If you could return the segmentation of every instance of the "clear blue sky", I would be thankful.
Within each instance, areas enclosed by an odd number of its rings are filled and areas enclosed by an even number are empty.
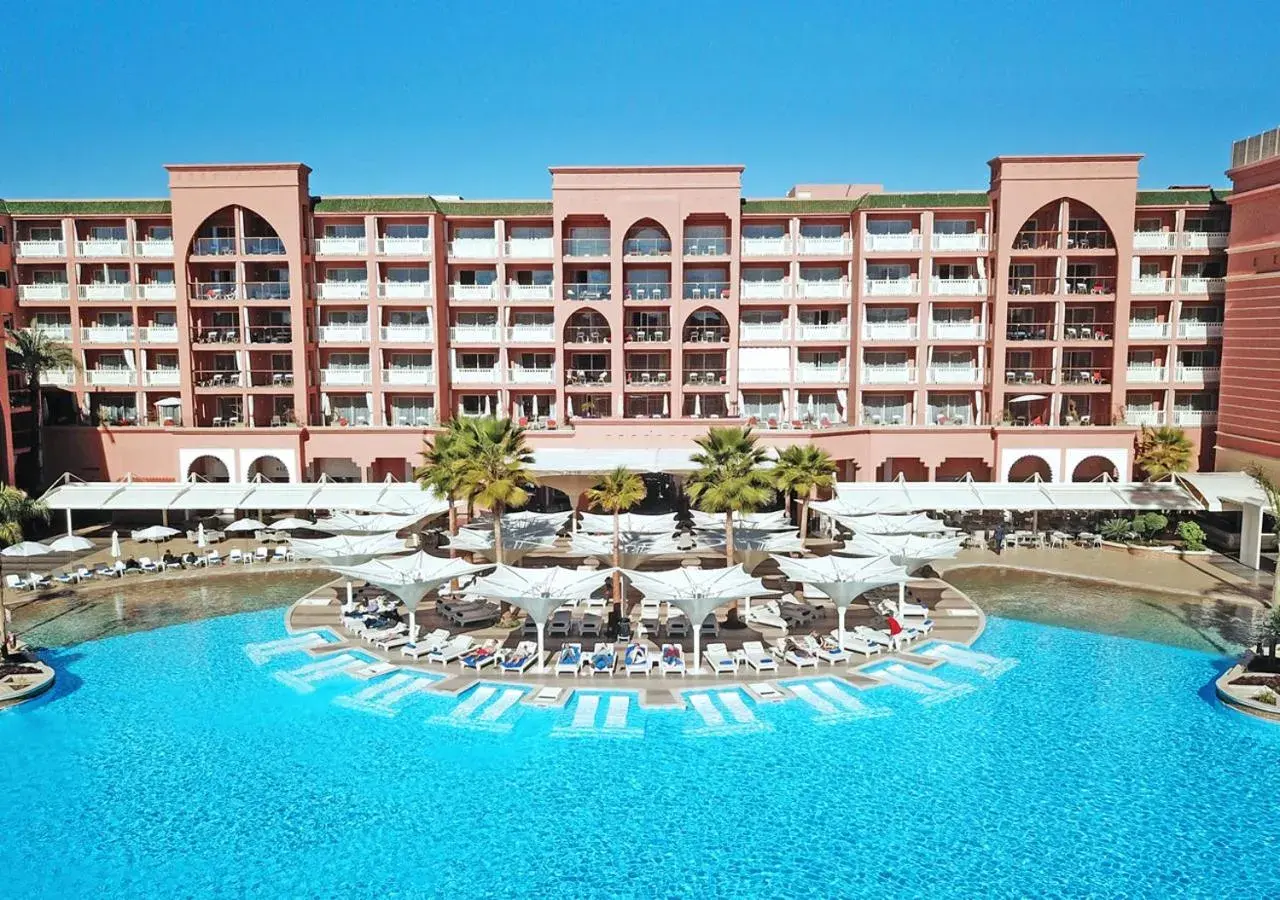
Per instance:
[[[880,182],[892,190],[984,188],[989,158],[1000,153],[1143,152],[1142,184],[1223,183],[1231,140],[1280,124],[1279,2],[1192,3],[1173,0],[1043,3],[878,2],[724,3],[699,0],[630,2],[365,2],[270,0],[185,3],[9,0],[0,19],[0,197],[154,196],[166,193],[163,163],[300,160],[312,166],[315,193],[459,193],[468,197],[548,197],[548,164],[743,162],[746,194],[776,197],[797,181]]]

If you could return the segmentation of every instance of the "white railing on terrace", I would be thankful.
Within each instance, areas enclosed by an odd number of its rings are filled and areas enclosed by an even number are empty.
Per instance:
[[[178,341],[178,330],[176,325],[166,326],[151,325],[139,328],[139,340],[144,343],[174,344]]]
[[[389,325],[380,327],[380,340],[389,343],[428,343],[434,341],[434,333],[431,325]]]
[[[368,282],[320,282],[316,286],[319,299],[328,300],[368,299],[369,295],[369,289]]]
[[[927,372],[928,383],[936,384],[975,384],[981,381],[980,371],[976,365],[941,364],[929,366]]]
[[[1222,322],[1207,322],[1192,320],[1179,321],[1177,328],[1177,337],[1185,339],[1205,339],[1221,337],[1223,326]]]
[[[69,341],[72,335],[72,327],[69,323],[65,324],[45,323],[37,321],[29,323],[28,327],[32,330],[52,340]]]
[[[458,238],[449,242],[449,255],[458,258],[492,258],[497,256],[498,250],[498,241],[494,238]]]
[[[930,283],[930,292],[935,295],[944,296],[985,296],[987,292],[987,280],[982,278],[948,279],[933,277]]]
[[[983,233],[953,234],[935,233],[931,235],[931,249],[940,252],[972,252],[979,253],[988,251],[988,235]]]
[[[87,383],[92,386],[135,386],[139,383],[137,370],[125,368],[118,369],[90,369],[85,372]]]
[[[567,257],[607,257],[610,253],[610,238],[564,238],[562,241],[563,255]]]
[[[1133,237],[1133,250],[1175,250],[1179,238],[1176,232],[1156,231],[1158,232],[1134,232]]]
[[[784,280],[758,281],[752,281],[742,280],[740,284],[740,299],[784,299],[790,297],[790,283]]]
[[[176,299],[177,292],[175,283],[152,283],[150,284],[142,284],[138,286],[139,295],[141,299],[149,301],[172,301]]]
[[[339,255],[346,256],[363,255],[367,253],[368,244],[366,237],[322,237],[314,239],[314,252],[316,256],[331,255]]]
[[[862,339],[869,341],[883,340],[892,341],[899,341],[916,340],[918,336],[918,325],[914,322],[864,322],[862,324]]]
[[[411,257],[422,257],[429,256],[433,250],[430,238],[400,237],[383,237],[377,239],[377,253],[384,256]]]
[[[1158,277],[1141,277],[1131,282],[1131,293],[1135,295],[1161,295],[1173,293],[1173,279]]]
[[[832,323],[807,323],[802,321],[797,323],[795,331],[797,340],[818,340],[822,341],[841,340],[847,340],[850,335],[849,325],[847,321]]]
[[[44,372],[40,379],[43,385],[64,387],[74,385],[75,378],[75,374],[74,370],[68,369],[55,369]]]
[[[236,239],[232,237],[219,237],[205,236],[194,239],[193,254],[199,256],[214,256],[231,255],[236,252]]]
[[[868,251],[913,252],[921,250],[922,244],[921,234],[864,234],[864,249]]]
[[[29,240],[16,242],[16,253],[17,257],[40,258],[52,258],[66,256],[66,242],[62,240]]]
[[[144,383],[148,386],[176,386],[180,384],[181,378],[181,372],[177,369],[161,369],[157,370],[148,370],[144,371]]]
[[[725,256],[729,254],[730,241],[729,237],[685,237],[682,248],[684,256]]]
[[[912,424],[912,414],[910,410],[904,407],[896,409],[886,409],[878,411],[863,410],[860,424],[864,426],[900,426]]]
[[[128,240],[104,239],[91,239],[76,242],[76,256],[86,258],[119,257],[129,255],[129,244]]]
[[[371,383],[371,368],[367,366],[343,366],[341,367],[327,367],[320,370],[322,384],[339,385],[366,385]]]
[[[469,368],[453,367],[451,380],[455,383],[494,383],[500,380],[499,370],[496,365],[488,368]]]
[[[528,368],[512,364],[509,369],[508,379],[511,383],[522,384],[555,384],[555,367],[537,368]]]
[[[1170,335],[1170,324],[1166,322],[1144,321],[1132,321],[1128,322],[1128,335],[1129,339],[1158,340],[1168,339]]]
[[[135,242],[134,249],[137,256],[148,258],[173,258],[175,248],[173,240],[149,239]]]
[[[1124,412],[1124,419],[1126,424],[1145,426],[1156,426],[1165,424],[1164,409],[1134,408],[1127,407]]]
[[[847,364],[820,364],[800,361],[795,365],[795,382],[806,384],[846,384],[849,380]]]
[[[81,329],[81,341],[88,343],[121,343],[132,342],[134,335],[134,326],[89,326]]]
[[[1218,417],[1218,410],[1174,409],[1174,425],[1212,425],[1217,423]]]
[[[1219,367],[1187,366],[1179,364],[1177,368],[1177,374],[1176,381],[1181,382],[1210,382],[1219,380],[1220,372]]]
[[[1182,237],[1183,247],[1189,249],[1220,249],[1228,246],[1229,232],[1183,232]]]
[[[801,235],[798,239],[798,254],[803,255],[847,255],[852,253],[852,240],[850,236],[846,235],[834,237],[818,237]]]
[[[430,385],[435,383],[435,367],[407,367],[403,366],[393,367],[382,370],[382,383],[390,385]]]
[[[887,365],[875,366],[863,365],[861,381],[867,384],[913,384],[916,380],[916,367],[911,365]]]
[[[757,323],[739,322],[739,340],[746,341],[763,341],[786,340],[790,337],[789,323],[785,320],[775,323]]]
[[[790,368],[766,368],[753,366],[748,368],[740,368],[738,375],[738,384],[759,384],[790,383],[792,379],[792,374]]]
[[[1217,293],[1225,291],[1225,278],[1217,277],[1185,276],[1181,278],[1180,290],[1184,294],[1198,294]]]
[[[555,325],[546,325],[527,324],[507,327],[506,333],[508,342],[517,343],[555,343]]]
[[[513,238],[507,241],[504,248],[505,256],[516,259],[546,259],[554,256],[554,238],[549,236],[544,238]]]
[[[1167,371],[1164,366],[1152,365],[1129,365],[1126,369],[1126,380],[1132,383],[1160,383],[1165,381],[1167,377]]]
[[[741,242],[741,255],[750,257],[790,255],[792,251],[792,238],[785,235],[776,237],[742,237]]]
[[[499,327],[495,325],[461,325],[450,328],[450,340],[458,342],[483,343],[497,343],[499,339]]]
[[[370,330],[368,324],[323,324],[317,327],[317,337],[319,342],[368,343],[370,336]]]
[[[252,256],[273,255],[283,255],[285,251],[284,243],[280,238],[272,236],[246,236],[242,241],[243,254]]]
[[[449,284],[449,298],[455,300],[495,300],[497,296],[497,284],[482,285],[478,284]]]
[[[929,337],[934,339],[953,340],[982,340],[985,336],[985,326],[978,320],[966,322],[929,322]]]
[[[124,301],[134,298],[133,285],[128,283],[93,283],[79,285],[79,299],[86,300]]]
[[[18,295],[20,300],[69,300],[70,290],[69,285],[65,283],[44,283],[42,284],[22,284],[18,286]]]
[[[512,300],[522,300],[551,301],[554,297],[554,287],[550,284],[538,284],[530,285],[512,282],[508,284],[508,298]]]
[[[432,293],[432,287],[430,281],[392,281],[390,282],[380,282],[378,286],[378,297],[386,299],[431,299]]]
[[[915,278],[904,278],[902,279],[866,279],[864,283],[864,293],[868,296],[914,296],[920,294],[920,281]]]
[[[851,293],[849,282],[844,280],[836,281],[807,281],[801,278],[796,285],[796,297],[816,299],[846,299],[850,297]]]

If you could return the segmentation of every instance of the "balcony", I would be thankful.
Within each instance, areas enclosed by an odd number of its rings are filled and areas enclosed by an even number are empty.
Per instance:
[[[383,256],[406,257],[423,257],[430,256],[432,249],[430,238],[396,237],[384,237],[377,240],[377,253]]]
[[[292,387],[294,383],[294,374],[290,371],[278,370],[257,370],[249,372],[249,387]]]
[[[197,237],[194,242],[193,249],[193,256],[220,256],[235,255],[237,241],[232,237]]]
[[[432,284],[427,281],[414,282],[404,281],[394,281],[378,283],[378,296],[383,299],[402,300],[427,300],[432,299]]]
[[[554,366],[543,368],[529,368],[515,365],[509,367],[508,382],[515,384],[528,384],[549,385],[557,383]]]
[[[1065,385],[1106,385],[1110,383],[1110,370],[1106,368],[1088,366],[1086,367],[1062,367],[1061,372],[1061,383]]]
[[[279,256],[285,254],[284,242],[279,237],[249,236],[244,238],[242,242],[243,254],[249,256]]]
[[[1182,246],[1187,249],[1195,250],[1218,249],[1227,248],[1229,241],[1229,232],[1182,232]]]
[[[220,282],[200,283],[190,284],[190,299],[195,300],[224,301],[240,299],[241,295],[240,286],[232,282]]]
[[[1202,295],[1212,293],[1225,293],[1225,278],[1217,277],[1183,276],[1180,282],[1180,291],[1184,294]]]
[[[141,300],[148,301],[175,301],[177,294],[176,285],[172,283],[152,283],[138,285],[138,293]]]
[[[551,259],[554,255],[554,240],[551,236],[541,238],[512,238],[505,243],[504,252],[506,257],[514,259]]]
[[[1164,383],[1167,378],[1167,367],[1156,365],[1140,365],[1130,364],[1126,370],[1126,381],[1136,384],[1149,383]]]
[[[921,234],[864,234],[864,250],[871,252],[917,252],[921,250],[922,244]]]
[[[728,300],[730,293],[728,282],[684,282],[683,287],[683,299],[700,300]]]
[[[803,362],[797,362],[795,369],[795,382],[802,384],[847,384],[849,379],[848,367],[844,364],[823,364]]]
[[[107,301],[121,302],[130,300],[134,297],[133,285],[128,283],[91,283],[80,285],[78,291],[80,300]]]
[[[1218,418],[1218,410],[1175,409],[1173,413],[1173,420],[1175,425],[1188,426],[1216,425]]]
[[[69,299],[70,293],[69,285],[65,283],[44,283],[40,284],[22,284],[18,286],[18,295],[20,300],[65,301]]]
[[[1060,279],[1054,276],[1015,276],[1008,279],[1008,291],[1011,295],[1022,296],[1054,296],[1060,293],[1061,286]]]
[[[931,249],[936,252],[956,252],[983,253],[987,252],[989,244],[988,235],[981,233],[953,234],[933,233],[931,237]]]
[[[499,379],[499,370],[496,365],[485,368],[467,368],[455,367],[452,372],[452,383],[457,384],[473,384],[477,383],[486,384],[496,383]]]
[[[16,255],[19,259],[26,258],[46,259],[64,257],[66,253],[66,242],[62,240],[28,240],[16,242]]]
[[[246,300],[271,300],[276,301],[289,299],[291,294],[289,282],[276,282],[247,282],[242,285],[243,295]]]
[[[328,385],[367,385],[371,383],[371,368],[367,366],[340,366],[342,367],[320,368],[321,384]]]
[[[91,386],[138,386],[138,374],[136,370],[125,368],[109,368],[107,369],[91,369],[84,371],[87,384]]]
[[[1220,376],[1220,367],[1188,366],[1179,364],[1176,373],[1176,381],[1182,383],[1205,383],[1218,381]]]
[[[434,367],[391,367],[382,371],[382,381],[384,385],[405,385],[426,386],[435,385],[435,372]]]
[[[83,343],[104,344],[110,344],[131,343],[134,338],[134,326],[92,326],[81,329],[81,339]]]
[[[314,256],[352,256],[365,255],[367,251],[367,237],[323,237],[314,239]]]
[[[562,240],[563,256],[571,258],[594,257],[608,257],[610,253],[610,238],[566,238]]]
[[[625,371],[626,384],[630,387],[639,387],[654,386],[663,387],[668,386],[670,379],[670,370],[648,368],[646,369],[629,369]]]
[[[927,373],[927,379],[930,384],[980,384],[982,380],[981,372],[976,365],[937,364],[928,366]]]
[[[1066,245],[1068,250],[1105,250],[1114,249],[1114,244],[1111,234],[1105,230],[1093,230],[1077,229],[1068,231]]]
[[[54,369],[44,372],[40,379],[42,385],[58,387],[71,387],[75,382],[75,371],[71,369]]]
[[[792,374],[789,368],[766,368],[754,366],[740,367],[738,373],[738,381],[740,385],[779,384],[790,384],[792,380]]]
[[[624,341],[629,343],[642,342],[657,342],[664,343],[668,341],[671,333],[669,325],[663,324],[640,326],[624,326]]]
[[[550,344],[555,342],[555,325],[526,324],[511,326],[506,329],[507,342],[512,343],[541,344]]]
[[[1069,341],[1107,341],[1111,339],[1111,324],[1107,322],[1069,322],[1062,326],[1061,337]]]
[[[849,322],[845,321],[833,323],[811,323],[799,322],[796,326],[796,339],[800,341],[822,341],[827,342],[848,340],[850,336]]]
[[[804,256],[849,256],[852,252],[852,239],[848,236],[826,237],[801,235],[798,239],[798,254]]]
[[[59,341],[70,341],[72,336],[72,327],[69,323],[65,324],[34,321],[29,324],[30,329],[49,339]]]
[[[901,365],[881,365],[877,366],[863,365],[861,372],[861,381],[865,384],[912,384],[916,382],[916,369],[914,365],[903,364]]]
[[[1055,383],[1055,370],[1048,367],[1033,367],[1023,368],[1008,366],[1005,372],[1005,383],[1011,385],[1039,385]]]
[[[785,320],[774,323],[762,323],[740,322],[739,327],[739,341],[783,341],[788,339],[790,335],[789,323]]]
[[[471,300],[488,301],[493,301],[497,299],[497,284],[449,284],[449,296],[451,300],[458,300],[467,301]]]
[[[452,342],[467,343],[497,344],[499,340],[500,330],[497,324],[491,325],[460,325],[450,328],[450,338]]]
[[[1165,417],[1164,410],[1144,407],[1126,407],[1124,411],[1124,420],[1125,424],[1144,426],[1161,426],[1165,424]]]
[[[1179,321],[1177,328],[1177,335],[1178,339],[1197,340],[1219,339],[1222,335],[1223,324],[1219,322],[1211,322],[1192,320]]]
[[[720,257],[729,255],[730,240],[726,237],[690,237],[683,240],[683,256],[707,256]]]
[[[418,325],[408,324],[394,325],[380,327],[380,340],[385,343],[405,343],[409,344],[422,343],[431,343],[434,339],[434,332],[430,325]]]
[[[1133,247],[1135,251],[1172,251],[1176,249],[1178,241],[1178,233],[1172,232],[1155,231],[1157,232],[1134,232],[1133,237]]]
[[[1116,291],[1117,279],[1112,276],[1068,276],[1064,281],[1065,294],[1078,295],[1114,295]]]
[[[902,407],[895,409],[889,408],[873,410],[864,409],[860,422],[861,426],[900,426],[912,424],[912,415],[909,409]]]
[[[521,284],[512,282],[508,284],[507,295],[510,300],[539,301],[551,302],[554,298],[554,287],[550,284]]]
[[[902,278],[900,279],[866,279],[864,283],[864,295],[872,297],[892,297],[915,296],[920,293],[920,283],[918,279],[912,278]]]
[[[317,297],[322,300],[360,300],[369,298],[369,287],[367,282],[321,282],[316,285]]]
[[[775,237],[743,237],[741,241],[741,255],[745,257],[757,257],[790,255],[792,251],[792,239],[788,236],[779,236]]]
[[[321,343],[368,343],[370,336],[370,330],[368,324],[326,324],[317,327],[317,340]]]
[[[181,381],[181,372],[177,369],[161,369],[144,371],[144,386],[169,387],[178,386]]]
[[[476,259],[488,259],[496,257],[498,252],[498,241],[494,238],[459,238],[449,242],[448,249],[449,256],[457,258]]]
[[[630,256],[669,256],[673,247],[669,238],[625,238],[623,246],[623,254]]]
[[[784,280],[751,281],[743,280],[740,284],[740,299],[786,299],[790,297],[790,283]]]
[[[727,370],[722,367],[710,370],[692,371],[686,371],[684,382],[686,386],[711,387],[719,387],[725,385],[727,378]]]
[[[851,295],[850,283],[844,280],[836,281],[808,281],[801,278],[796,285],[796,296],[800,298],[813,299],[848,299]]]
[[[121,257],[129,255],[129,244],[128,240],[102,239],[91,239],[76,242],[76,256],[83,258],[100,258]]]
[[[1174,281],[1172,278],[1151,277],[1142,277],[1131,281],[1131,294],[1146,296],[1153,295],[1163,295],[1172,294]]]
[[[1131,320],[1128,324],[1128,337],[1132,340],[1167,340],[1170,336],[1170,323],[1166,322],[1146,321],[1135,321]]]
[[[611,285],[607,283],[572,282],[564,286],[563,293],[565,299],[571,301],[603,301],[611,299]],[[662,299],[656,297],[652,299]]]
[[[867,341],[913,341],[918,339],[918,325],[914,322],[902,321],[904,322],[862,322],[862,340]]]
[[[178,330],[176,325],[152,325],[139,328],[139,339],[142,343],[155,344],[176,344],[178,340]]]
[[[135,242],[134,247],[135,255],[145,258],[173,259],[175,248],[173,240],[150,239]]]
[[[932,321],[929,325],[929,337],[933,339],[966,341],[973,340],[981,341],[985,339],[985,327],[980,321],[956,322]]]
[[[1049,322],[1023,322],[1021,323],[1007,323],[1006,328],[1006,339],[1010,341],[1045,341],[1052,340],[1055,326]]]
[[[725,343],[729,341],[730,332],[728,326],[704,326],[702,327],[689,327],[684,330],[682,337],[683,343],[707,343],[712,344]]]
[[[985,297],[987,293],[987,280],[981,278],[947,279],[933,277],[930,282],[930,293],[937,296]]]
[[[607,385],[611,383],[611,372],[607,369],[569,369],[566,373],[566,386],[584,386]]]
[[[194,372],[194,378],[196,386],[217,388],[228,387],[244,387],[246,383],[245,373],[238,370],[209,370]]]

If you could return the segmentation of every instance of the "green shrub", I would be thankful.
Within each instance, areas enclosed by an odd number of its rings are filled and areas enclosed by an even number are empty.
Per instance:
[[[1100,534],[1105,538],[1112,541],[1124,541],[1131,533],[1133,529],[1129,520],[1117,517],[1104,520],[1099,527]]]
[[[1277,695],[1269,689],[1265,689],[1254,697],[1255,701],[1266,705],[1277,706],[1278,700]]]
[[[1205,539],[1206,535],[1202,527],[1195,522],[1189,520],[1180,522],[1177,528],[1177,536],[1183,543],[1185,549],[1189,551],[1201,551],[1205,549]]]
[[[1149,540],[1165,530],[1168,525],[1168,518],[1160,513],[1152,512],[1136,515],[1132,522],[1132,530],[1143,540]]]

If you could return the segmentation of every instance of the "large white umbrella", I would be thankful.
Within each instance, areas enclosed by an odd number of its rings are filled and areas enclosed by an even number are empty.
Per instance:
[[[199,522],[197,526],[197,535],[196,544],[198,548],[206,548],[208,544],[205,529],[203,522]]]
[[[849,516],[862,516],[875,513],[882,514],[909,513],[915,511],[910,507],[896,501],[880,498],[868,499],[864,497],[842,497],[838,496],[826,501],[811,501],[809,509],[828,517]]]
[[[733,517],[733,525],[736,531],[738,528],[777,531],[788,530],[795,527],[788,519],[785,510],[767,512],[735,513]],[[699,510],[690,510],[693,528],[724,531],[725,519],[723,514],[706,512]]]
[[[844,547],[834,552],[844,555],[864,557],[887,556],[893,563],[902,566],[906,575],[937,559],[953,558],[962,547],[963,537],[932,537],[912,534],[878,535],[855,533],[845,543]],[[899,583],[897,612],[901,618],[905,599],[905,578]]]
[[[516,512],[503,515],[501,524],[502,538],[502,556],[504,562],[517,563],[525,556],[534,551],[549,549],[554,546],[562,529],[568,520],[568,512],[549,514]],[[458,534],[449,536],[449,546],[454,549],[480,554],[497,562],[491,518],[487,518],[459,530]]]
[[[376,557],[406,552],[409,548],[394,532],[372,535],[341,535],[327,538],[309,539],[295,538],[290,542],[295,559],[321,561],[329,565],[355,566],[368,562]],[[347,604],[351,604],[353,597],[353,583],[348,579],[345,584]]]
[[[1029,402],[1048,399],[1045,395],[1037,394],[1023,394],[1009,399],[1008,402],[1015,403]]]
[[[159,542],[171,538],[179,533],[178,530],[162,525],[155,525],[131,532],[131,536],[134,541],[141,542],[146,542],[150,541]]]
[[[791,534],[775,531],[751,528],[740,529],[735,527],[733,539],[734,543],[734,555],[742,564],[746,572],[750,573],[771,554],[782,553],[804,552],[805,548],[804,542],[800,540],[798,531]],[[698,535],[700,545],[721,550],[725,547],[725,534],[702,534]]]
[[[842,526],[857,534],[882,535],[913,534],[919,535],[942,534],[958,530],[924,513],[892,514],[877,514],[852,516],[835,515],[835,519]]]
[[[540,670],[543,664],[545,624],[552,612],[567,600],[591,597],[613,573],[613,568],[604,568],[588,572],[583,572],[563,567],[529,568],[500,565],[492,573],[475,581],[468,589],[473,593],[515,605],[526,611],[534,621],[537,631],[538,657]]]
[[[275,521],[270,524],[270,528],[276,530],[286,530],[313,529],[316,527],[314,523],[308,520],[294,517],[286,517]]]
[[[229,533],[252,532],[262,530],[267,527],[264,523],[259,520],[251,518],[242,518],[231,523],[225,527],[224,531]]]
[[[666,571],[630,571],[624,572],[631,584],[647,598],[666,601],[682,610],[690,618],[694,636],[694,671],[700,670],[700,634],[703,620],[718,607],[739,600],[778,592],[767,588],[760,579],[749,576],[740,564],[729,568],[709,569],[683,567]]]
[[[50,546],[42,543],[30,541],[23,541],[0,549],[0,554],[9,557],[27,557],[42,556],[56,551]]]
[[[633,569],[645,560],[653,557],[684,552],[678,540],[670,534],[624,532],[619,532],[619,565],[625,569]],[[597,556],[613,560],[614,542],[612,534],[589,534],[577,533],[570,537],[570,549],[575,556]]]
[[[435,557],[423,551],[411,555],[374,558],[356,566],[328,565],[331,570],[350,579],[362,579],[395,595],[405,604],[410,613],[411,635],[416,624],[416,610],[422,598],[442,585],[454,579],[474,574],[492,568],[491,564],[476,565],[457,559]]]
[[[633,513],[623,513],[619,517],[619,531],[640,534],[671,534],[679,529],[675,514],[648,515]],[[612,534],[614,527],[614,517],[610,514],[582,513],[579,531],[591,534]]]
[[[830,556],[796,559],[774,556],[775,562],[791,581],[812,585],[828,596],[837,607],[840,645],[843,645],[846,610],[850,603],[860,595],[873,588],[903,581],[907,575],[905,569],[885,556],[857,559],[838,556]]]
[[[176,408],[182,406],[181,397],[171,396],[155,402],[153,405],[159,408]]]
[[[427,517],[428,513],[412,513],[404,514],[382,513],[364,515],[342,512],[338,512],[309,525],[313,529],[333,534],[369,534],[398,531],[413,526]]]
[[[66,535],[53,541],[49,546],[52,551],[57,552],[78,552],[93,549],[94,545],[90,540],[78,535]]]
[[[118,531],[113,530],[111,536],[111,543],[110,553],[113,559],[118,559],[122,556]]]

